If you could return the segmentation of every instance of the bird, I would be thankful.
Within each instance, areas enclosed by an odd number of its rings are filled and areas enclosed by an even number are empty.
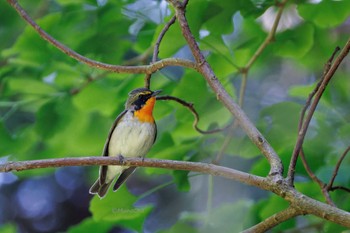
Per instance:
[[[157,134],[157,127],[153,115],[153,111],[156,100],[156,96],[161,92],[160,90],[152,91],[147,88],[138,88],[133,90],[128,94],[128,98],[125,104],[125,110],[118,115],[113,124],[110,130],[106,141],[104,147],[102,156],[110,156],[137,157],[144,158],[156,140]],[[89,194],[97,194],[102,199],[106,194],[114,179],[118,176],[113,188],[113,191],[117,191],[118,189],[137,168],[133,166],[123,166],[110,165],[106,166],[101,166],[99,170],[99,177],[89,190]]]

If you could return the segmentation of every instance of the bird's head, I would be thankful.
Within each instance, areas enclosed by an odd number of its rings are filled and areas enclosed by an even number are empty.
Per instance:
[[[161,92],[160,90],[156,91],[152,91],[146,88],[139,88],[134,90],[129,93],[129,97],[125,105],[126,109],[130,109],[134,111],[134,115],[142,122],[154,122],[153,116],[152,113],[153,109],[156,99],[156,95],[157,95]]]

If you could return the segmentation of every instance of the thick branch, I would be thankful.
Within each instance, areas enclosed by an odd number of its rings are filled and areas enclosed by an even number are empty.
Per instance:
[[[54,167],[77,166],[104,165],[120,165],[127,166],[148,167],[167,168],[165,169],[184,170],[205,173],[239,181],[246,184],[255,186],[268,190],[266,179],[261,177],[225,167],[211,164],[195,162],[189,162],[169,160],[130,158],[109,157],[99,156],[97,157],[89,157],[67,158],[50,159],[15,162],[9,162],[4,164],[0,164],[0,172],[20,171],[33,169]]]
[[[180,170],[185,170],[209,174],[234,180],[266,190],[273,192],[290,202],[291,206],[303,214],[311,214],[344,226],[350,227],[350,213],[346,212],[342,210],[315,200],[300,193],[293,188],[286,184],[284,180],[279,183],[269,179],[253,175],[229,168],[206,163],[165,160],[152,159],[130,158],[107,157],[99,156],[97,157],[90,157],[68,158],[38,160],[18,162],[11,162],[0,164],[0,172],[19,171],[33,169],[54,167],[73,166],[102,165],[117,165],[143,167],[153,167]]]
[[[297,211],[297,209],[290,207],[288,207],[288,208],[277,213],[269,217],[263,221],[252,227],[246,230],[242,231],[242,233],[263,233],[271,229],[281,223],[302,214],[302,212]]]
[[[16,0],[7,0],[8,2],[28,24],[32,26],[35,31],[45,40],[60,50],[64,53],[80,62],[84,63],[92,67],[118,73],[143,73],[150,74],[155,72],[167,66],[181,66],[189,68],[196,69],[196,65],[191,61],[183,59],[171,58],[160,60],[162,61],[155,62],[149,65],[137,66],[125,66],[115,65],[99,62],[85,57],[69,48],[58,41],[51,36],[46,32],[37,24],[34,21],[27,13],[19,4]]]
[[[185,10],[183,5],[179,2],[175,0],[171,0],[171,2],[175,8],[176,12],[176,16],[179,23],[181,27],[182,33],[188,44],[191,50],[197,64],[199,72],[203,75],[210,86],[216,94],[219,101],[221,101],[228,110],[236,117],[239,124],[245,131],[254,144],[259,148],[262,153],[268,160],[271,166],[270,175],[275,175],[276,181],[282,179],[283,166],[280,159],[273,149],[266,140],[263,136],[249,119],[244,112],[239,106],[231,97],[226,91],[219,80],[218,80],[209,64],[207,62],[204,56],[201,52],[198,46],[196,41],[191,32],[185,15]]]

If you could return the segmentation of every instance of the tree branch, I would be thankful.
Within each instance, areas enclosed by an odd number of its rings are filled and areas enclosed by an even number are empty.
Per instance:
[[[288,207],[288,208],[277,213],[267,218],[263,221],[252,227],[241,232],[242,233],[263,233],[271,229],[281,223],[297,216],[301,215],[302,213],[301,211],[297,211],[297,209],[290,207]]]
[[[56,167],[75,166],[102,165],[113,165],[161,168],[179,170],[184,170],[209,174],[235,180],[245,184],[250,185],[269,191],[273,192],[288,201],[293,208],[297,209],[298,212],[304,214],[311,214],[319,217],[328,220],[346,227],[350,227],[350,213],[346,212],[342,210],[315,200],[300,193],[283,181],[277,183],[273,180],[239,171],[234,169],[207,163],[152,159],[133,158],[111,157],[106,157],[102,156],[94,157],[90,157],[67,158],[51,159],[37,160],[17,162],[8,162],[0,165],[0,172],[20,171],[32,169]]]
[[[326,188],[327,190],[331,190],[332,187],[339,170],[341,164],[344,159],[349,151],[350,151],[350,145],[343,153],[338,161],[336,165],[333,173],[329,183],[328,184]]]
[[[325,183],[318,178],[313,172],[308,164],[303,148],[301,148],[300,154],[301,160],[306,171],[312,180],[318,184],[324,197],[326,201],[329,205],[335,206],[335,205],[330,196]]]
[[[350,50],[350,39],[349,39],[339,55],[324,76],[320,85],[315,95],[314,101],[312,102],[308,113],[305,120],[302,124],[302,126],[298,133],[298,136],[296,144],[294,148],[289,166],[288,173],[288,178],[289,185],[293,186],[294,180],[295,168],[298,157],[310,122],[313,115],[319,102],[324,91],[329,82],[334,75],[339,66],[345,57],[346,57]],[[332,55],[329,61],[333,60],[334,55]]]
[[[33,169],[73,166],[109,165],[135,166],[138,167],[152,167],[179,170],[184,170],[209,174],[239,181],[246,184],[255,186],[264,189],[268,189],[266,178],[253,175],[233,169],[206,163],[181,161],[139,158],[116,157],[96,156],[98,157],[92,156],[91,157],[65,158],[49,159],[26,161],[16,162],[8,162],[0,165],[0,172],[21,171]]]
[[[212,69],[201,52],[198,46],[196,41],[191,32],[185,15],[185,10],[184,6],[181,2],[174,0],[169,0],[174,7],[176,12],[176,16],[181,28],[183,35],[187,42],[198,65],[198,70],[204,77],[212,89],[216,94],[218,100],[222,102],[225,107],[235,116],[237,120],[240,125],[245,131],[254,144],[259,148],[262,153],[268,160],[271,166],[270,174],[271,178],[274,177],[276,182],[282,178],[283,166],[280,159],[268,142],[249,119],[244,112],[239,106],[231,97],[226,91],[220,82],[215,75]]]
[[[34,21],[27,13],[19,4],[16,0],[6,0],[27,23],[32,26],[35,31],[44,39],[67,55],[77,60],[78,61],[88,65],[88,66],[105,70],[118,73],[142,73],[151,74],[167,66],[181,66],[194,69],[197,69],[195,64],[191,61],[183,59],[173,58],[169,58],[153,63],[149,65],[135,66],[125,66],[115,65],[99,62],[88,58],[74,51],[68,47],[64,45],[55,39],[46,32],[37,24]]]
[[[158,37],[156,43],[154,47],[152,59],[151,63],[155,63],[157,60],[159,52],[159,47],[162,40],[165,34],[169,29],[171,25],[175,23],[176,18],[175,14],[170,20],[164,27]],[[149,89],[150,89],[150,81],[152,76],[150,75],[152,74],[146,74],[145,79],[145,87]]]

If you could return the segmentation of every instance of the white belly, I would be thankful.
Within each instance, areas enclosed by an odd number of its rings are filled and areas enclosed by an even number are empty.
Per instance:
[[[144,157],[150,149],[153,144],[155,135],[155,125],[150,123],[144,122],[142,123],[132,117],[132,113],[127,113],[123,118],[118,124],[114,130],[110,139],[108,150],[108,156],[118,156],[120,155],[124,157]],[[111,181],[123,170],[128,167],[116,166],[108,166],[107,181]]]

